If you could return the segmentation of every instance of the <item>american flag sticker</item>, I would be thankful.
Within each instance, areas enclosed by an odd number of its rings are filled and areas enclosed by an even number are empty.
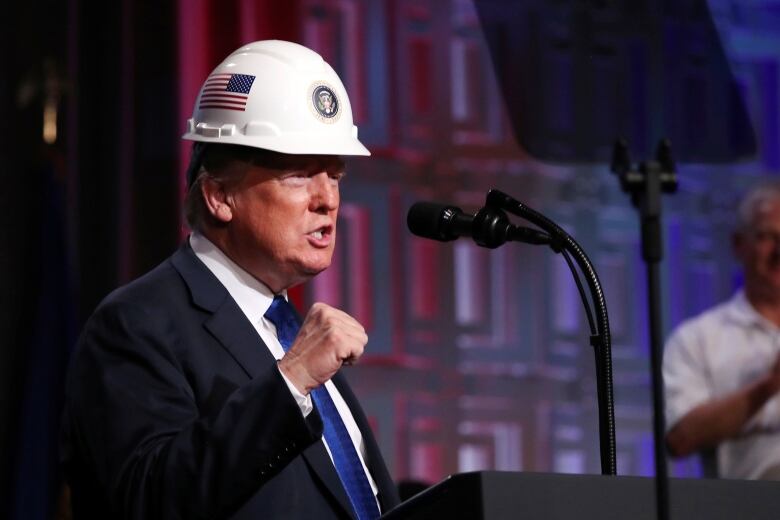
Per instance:
[[[252,75],[238,74],[212,74],[206,81],[202,89],[199,105],[199,109],[224,109],[241,111],[245,111],[249,92],[256,77]]]

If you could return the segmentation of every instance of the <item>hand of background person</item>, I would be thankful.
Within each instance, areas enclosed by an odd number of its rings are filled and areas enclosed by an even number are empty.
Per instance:
[[[686,456],[706,448],[712,448],[727,439],[735,438],[744,434],[745,428],[767,402],[780,391],[780,354],[773,362],[770,370],[757,379],[730,393],[705,402],[695,407],[681,418],[670,430],[666,437],[667,446],[672,456]]]
[[[365,330],[361,324],[347,313],[323,303],[315,303],[306,315],[294,343],[279,362],[279,368],[298,390],[305,394],[330,380],[342,366],[353,364],[361,357],[368,339]]]
[[[763,382],[770,396],[780,392],[780,354],[778,354],[770,370],[763,378]]]

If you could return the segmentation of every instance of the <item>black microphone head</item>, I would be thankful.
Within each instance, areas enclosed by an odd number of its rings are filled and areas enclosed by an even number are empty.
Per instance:
[[[459,235],[453,232],[451,224],[452,220],[458,215],[462,213],[461,209],[453,206],[449,206],[428,202],[417,202],[411,206],[407,215],[407,224],[410,231],[414,234],[421,237],[442,241],[448,241],[455,240]]]

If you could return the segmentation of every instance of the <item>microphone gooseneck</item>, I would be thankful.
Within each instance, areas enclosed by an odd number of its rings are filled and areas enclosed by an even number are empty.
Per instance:
[[[465,214],[458,207],[427,202],[418,202],[411,207],[407,216],[407,223],[411,232],[417,236],[447,242],[463,236],[471,237],[478,245],[489,248],[495,248],[509,241],[549,245],[553,251],[562,255],[570,268],[582,300],[591,330],[590,344],[594,347],[596,370],[599,423],[599,434],[602,474],[615,475],[617,470],[611,352],[611,341],[606,303],[599,279],[588,257],[576,241],[559,226],[546,217],[506,194],[495,189],[488,192],[485,205],[474,215]],[[589,302],[570,254],[586,279],[597,320],[593,318]],[[540,229],[511,225],[505,211],[525,219]]]
[[[551,220],[521,202],[498,190],[492,188],[486,196],[486,206],[500,208],[527,220],[548,232],[554,239],[552,246],[559,244],[562,250],[571,252],[577,264],[584,275],[590,291],[597,318],[590,340],[596,356],[597,397],[598,401],[600,444],[602,475],[617,475],[617,453],[615,431],[613,385],[611,350],[611,338],[605,297],[597,274],[590,260],[576,240]],[[589,314],[589,306],[583,295],[583,302]],[[573,268],[572,273],[577,282],[578,277]]]

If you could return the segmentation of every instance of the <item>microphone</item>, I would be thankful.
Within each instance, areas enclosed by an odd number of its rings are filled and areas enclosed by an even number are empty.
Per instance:
[[[454,240],[462,236],[468,236],[474,239],[478,245],[488,248],[496,248],[508,241],[516,241],[534,244],[551,244],[551,237],[546,233],[536,229],[512,225],[504,212],[499,209],[486,206],[482,208],[474,215],[464,214],[460,208],[449,205],[445,205],[429,202],[417,202],[411,206],[407,215],[407,224],[410,231],[418,236],[444,242]]]

